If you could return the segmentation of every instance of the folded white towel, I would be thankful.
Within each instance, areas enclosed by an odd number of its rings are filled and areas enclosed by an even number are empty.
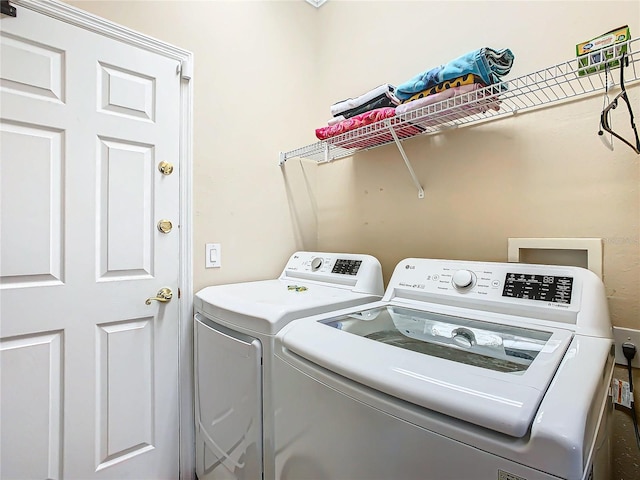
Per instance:
[[[366,104],[382,95],[386,95],[393,102],[398,106],[400,102],[393,93],[396,88],[389,84],[383,84],[355,98],[350,98],[333,104],[330,109],[332,116],[336,116],[344,112]]]

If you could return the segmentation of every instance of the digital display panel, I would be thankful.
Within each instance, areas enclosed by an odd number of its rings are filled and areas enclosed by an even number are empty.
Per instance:
[[[515,298],[526,299],[557,303],[568,304],[571,302],[571,298],[573,283],[573,277],[568,277],[514,273],[507,273],[502,296]]]
[[[331,273],[343,274],[348,275],[356,275],[359,269],[362,262],[361,260],[352,260],[338,259],[335,264],[333,268]]]

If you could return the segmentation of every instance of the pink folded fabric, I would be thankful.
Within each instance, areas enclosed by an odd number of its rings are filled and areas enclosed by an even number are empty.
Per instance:
[[[402,104],[396,107],[396,114],[401,114],[452,98],[484,88],[482,84],[475,83],[473,84],[465,85],[444,90],[444,91],[418,99],[412,101],[405,104]],[[470,100],[468,97],[456,100],[451,106],[462,106]],[[491,107],[495,110],[499,110],[499,103],[492,102],[496,104],[493,106],[490,102],[484,110],[485,111]],[[474,99],[470,101],[475,104],[476,100]],[[485,104],[484,98],[481,103]],[[447,103],[447,109],[449,106]],[[483,98],[479,96],[478,98]]]
[[[316,129],[316,137],[321,140],[329,138],[382,120],[393,117],[396,115],[394,107],[385,107],[383,108],[375,109],[342,121],[336,124]]]

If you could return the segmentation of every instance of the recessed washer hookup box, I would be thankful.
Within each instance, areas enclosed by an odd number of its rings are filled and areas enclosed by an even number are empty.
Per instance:
[[[578,74],[582,76],[590,74],[600,70],[604,70],[607,64],[610,68],[619,66],[619,57],[628,50],[628,42],[631,38],[629,28],[626,24],[625,26],[619,27],[591,40],[576,45],[576,52],[579,67]],[[609,59],[613,61],[605,62]]]

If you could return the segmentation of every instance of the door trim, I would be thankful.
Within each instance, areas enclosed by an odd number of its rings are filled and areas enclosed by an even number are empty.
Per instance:
[[[178,287],[180,291],[179,308],[179,330],[178,363],[179,373],[178,386],[179,390],[180,478],[184,480],[195,479],[195,450],[194,443],[195,433],[193,407],[193,324],[192,320],[193,304],[192,244],[193,238],[192,222],[193,108],[193,54],[188,51],[145,35],[56,0],[12,0],[13,6],[22,7],[115,40],[176,60],[176,71],[181,74],[179,147],[180,153],[180,205],[179,234],[180,242]],[[19,8],[16,15],[20,15]]]

